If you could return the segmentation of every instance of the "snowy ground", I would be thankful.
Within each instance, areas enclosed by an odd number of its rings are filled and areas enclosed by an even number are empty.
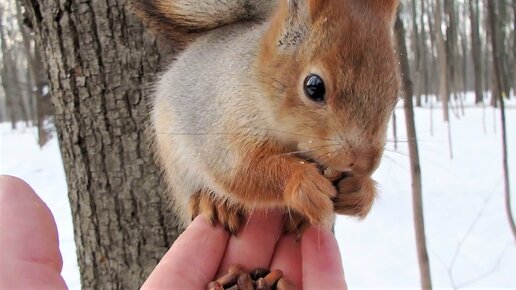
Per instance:
[[[433,112],[433,130],[431,124],[431,110],[427,108],[417,109],[416,116],[422,167],[424,204],[427,238],[433,285],[440,288],[516,288],[516,245],[508,227],[504,208],[500,129],[498,112],[488,108],[469,106],[465,115],[458,118],[454,115],[451,124],[454,159],[450,159],[446,127],[442,124],[442,114],[437,108]],[[413,230],[409,161],[407,155],[403,110],[397,109],[400,144],[397,152],[393,150],[394,143],[389,142],[387,154],[375,177],[379,183],[381,195],[368,218],[362,222],[342,217],[337,220],[336,233],[342,252],[347,279],[350,288],[418,288],[419,278]],[[71,289],[79,289],[80,285],[75,250],[70,210],[66,193],[66,185],[57,144],[55,138],[41,150],[37,147],[33,128],[11,132],[7,124],[0,124],[0,174],[10,174],[23,178],[34,187],[55,214],[60,235],[60,243],[64,261],[63,275]],[[512,108],[508,110],[509,152],[513,195],[516,200],[516,110]]]

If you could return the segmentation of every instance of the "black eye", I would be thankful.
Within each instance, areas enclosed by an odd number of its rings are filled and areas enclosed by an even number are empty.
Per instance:
[[[315,74],[311,74],[306,77],[306,78],[304,82],[304,92],[307,97],[316,102],[324,102],[325,100],[325,96],[326,90],[324,82],[321,77]]]

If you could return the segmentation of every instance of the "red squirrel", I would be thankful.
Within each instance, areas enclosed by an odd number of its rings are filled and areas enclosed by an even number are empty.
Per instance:
[[[154,130],[157,155],[169,186],[173,205],[184,227],[197,215],[202,213],[214,223],[222,223],[230,233],[237,233],[245,218],[256,209],[280,209],[286,213],[286,230],[295,231],[308,224],[332,226],[335,213],[363,217],[369,212],[377,194],[376,185],[370,176],[379,165],[385,144],[388,121],[398,99],[400,80],[392,30],[399,0],[233,0],[160,0],[138,1],[132,2],[143,20],[158,31],[178,35],[182,33],[186,48],[163,74],[157,83],[151,118]]]

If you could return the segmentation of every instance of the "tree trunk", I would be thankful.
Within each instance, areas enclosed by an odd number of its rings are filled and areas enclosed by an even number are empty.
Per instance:
[[[7,27],[3,25],[0,25],[0,44],[2,55],[2,68],[1,72],[2,86],[3,87],[6,101],[6,111],[8,115],[8,118],[11,123],[11,129],[15,129],[19,117],[17,105],[15,97],[15,91],[13,88],[13,84],[11,80],[13,73],[10,71],[12,67],[11,62],[11,54],[9,49],[7,45],[7,35],[6,31]],[[0,24],[3,23],[4,10],[0,4]]]
[[[461,59],[460,59],[462,66],[462,87],[461,96],[459,99],[461,107],[462,114],[464,115],[464,110],[463,101],[469,86],[468,71],[468,52],[467,35],[465,31],[461,29],[460,36],[460,40],[462,52]]]
[[[422,80],[421,76],[422,60],[422,53],[420,49],[420,43],[419,39],[420,39],[418,23],[417,10],[417,3],[421,1],[413,0],[411,5],[412,15],[412,26],[413,24],[412,30],[413,30],[412,34],[413,38],[411,42],[412,42],[412,48],[414,52],[415,64],[415,71],[414,75],[415,85],[414,91],[416,99],[416,107],[422,107],[421,94],[421,88]]]
[[[483,102],[482,81],[482,66],[481,62],[482,58],[481,53],[481,45],[479,23],[479,5],[478,0],[470,0],[469,3],[470,14],[472,50],[472,57],[474,68],[474,77],[475,99],[475,103]]]
[[[2,37],[2,41],[7,41],[8,50],[6,55],[4,65],[9,67],[8,79],[11,92],[11,98],[16,103],[17,113],[20,117],[20,119],[24,121],[27,127],[30,127],[31,113],[30,103],[28,99],[28,94],[25,93],[20,78],[24,73],[21,65],[20,58],[19,49],[17,39],[17,31],[14,24],[15,16],[11,8],[11,5],[8,5],[8,10],[1,13],[5,13],[6,19],[2,24],[3,26],[4,34]]]
[[[437,55],[439,66],[439,74],[440,78],[439,83],[439,94],[443,105],[444,121],[447,122],[449,121],[449,106],[448,108],[449,100],[449,90],[448,75],[447,54],[446,47],[444,37],[441,26],[442,24],[442,17],[441,0],[436,0],[436,4],[434,13],[435,15],[435,25],[437,48]]]
[[[440,78],[439,71],[439,67],[438,54],[439,54],[437,42],[437,34],[435,31],[435,8],[432,1],[427,0],[422,1],[426,1],[426,5],[428,12],[428,27],[430,36],[431,46],[430,45],[431,67],[430,76],[432,76],[431,83],[431,88],[435,88],[427,93],[431,94],[435,94],[439,99],[439,88],[440,90],[439,82]]]
[[[492,61],[491,62],[492,57],[490,45],[491,41],[491,31],[490,26],[488,21],[489,17],[488,14],[487,9],[482,9],[483,17],[483,24],[485,33],[484,46],[484,92],[486,95],[488,91],[493,89],[492,86],[492,79],[491,75]],[[483,3],[483,7],[487,7],[487,0],[481,0]],[[491,95],[491,105],[494,98]]]
[[[422,192],[421,173],[415,124],[414,119],[413,100],[413,86],[410,77],[410,72],[405,41],[405,30],[403,24],[398,14],[395,25],[397,39],[398,49],[400,56],[401,69],[403,77],[403,87],[404,103],[409,149],[409,153],[411,166],[412,186],[413,200],[414,222],[420,272],[420,276],[422,289],[432,289],[432,285],[428,253],[427,254],[424,220]]]
[[[22,37],[25,52],[26,56],[29,75],[28,82],[30,87],[29,96],[33,104],[31,108],[33,112],[32,118],[38,129],[38,145],[43,146],[49,139],[49,133],[47,128],[45,128],[45,121],[51,113],[49,96],[46,96],[44,92],[44,87],[49,85],[45,75],[40,54],[37,45],[32,48],[30,35],[28,34],[27,29],[23,23],[23,17],[20,5],[16,0],[17,20]]]
[[[445,43],[448,71],[448,79],[449,95],[453,94],[454,97],[457,98],[457,92],[459,87],[457,84],[457,50],[457,43],[458,39],[457,34],[456,14],[454,6],[454,0],[444,0],[444,6],[445,14],[447,15],[448,21],[445,21],[447,27],[446,32],[446,39]]]
[[[160,179],[160,173],[154,162],[151,146],[152,132],[148,129],[149,97],[148,87],[154,75],[168,64],[172,51],[171,47],[151,36],[127,9],[129,5],[127,0],[82,1],[23,0],[34,30],[48,76],[55,115],[55,122],[67,179],[82,283],[83,289],[137,289],[155,266],[179,233],[174,218],[168,210],[163,195],[165,188]]]
[[[422,91],[425,96],[425,101],[428,101],[428,94],[430,94],[429,87],[429,76],[428,57],[427,52],[428,48],[427,43],[427,38],[425,20],[425,16],[427,12],[426,9],[425,1],[423,0],[421,3],[420,25],[421,29],[420,49],[422,56],[422,68],[424,88]],[[430,48],[430,53],[432,56],[432,52]]]
[[[504,177],[505,199],[506,211],[511,231],[516,241],[516,227],[513,215],[511,209],[511,197],[510,190],[508,161],[507,138],[506,124],[504,100],[505,96],[503,89],[499,90],[498,95],[493,97],[498,99],[500,104],[502,132],[502,140],[503,166]],[[496,2],[489,0],[487,9],[489,14],[489,19],[492,35],[491,39],[492,43],[493,62],[495,68],[494,72],[497,88],[503,88],[504,73],[501,55],[501,48],[499,45],[503,42],[499,38],[500,35],[499,30],[496,11],[497,11]]]
[[[512,66],[513,74],[513,95],[515,95],[516,97],[516,0],[512,0],[513,16],[513,32],[512,30],[513,36],[513,45],[512,49],[513,55],[513,68]]]
[[[34,91],[34,85],[36,82],[36,72],[35,72],[33,56],[32,57],[31,41],[29,36],[23,24],[23,17],[20,5],[22,5],[17,1],[15,1],[16,14],[16,18],[18,26],[19,31],[22,37],[23,46],[28,67],[27,72],[27,95],[29,102],[30,113],[30,118],[33,123],[37,121],[37,101],[41,97],[37,95],[40,91]]]

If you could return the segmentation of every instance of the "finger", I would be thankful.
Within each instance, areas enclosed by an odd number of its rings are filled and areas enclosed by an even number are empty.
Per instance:
[[[275,250],[274,256],[271,263],[270,269],[278,269],[282,271],[285,278],[296,285],[299,289],[302,281],[302,269],[301,264],[302,260],[301,255],[301,244],[299,240],[297,240],[297,234],[291,234],[282,237],[278,243]]]
[[[0,282],[0,289],[36,289],[44,286],[50,289],[64,289],[66,286],[60,274],[62,267],[62,258],[60,252],[56,225],[51,212],[45,204],[27,184],[18,178],[7,176],[0,176],[0,244],[2,248],[0,252],[0,271],[2,278]]]
[[[261,212],[263,211],[254,211],[248,219],[247,223],[243,225],[243,227],[237,236],[231,236],[225,255],[218,272],[218,276],[227,272],[230,265],[239,264],[247,270],[251,270],[258,267],[267,268],[269,267],[276,243],[279,237],[280,233],[282,218],[280,213],[275,211]]]
[[[338,246],[337,242],[333,234],[328,230],[322,227],[311,227],[305,231],[301,241],[302,259],[303,289],[309,290],[312,289],[325,289],[329,290],[338,289],[347,289],[345,281],[340,252]]]
[[[175,242],[171,248],[162,259],[143,286],[142,289],[204,289],[209,282],[213,280],[225,250],[229,235],[222,227],[212,227],[204,217],[201,216],[196,218],[180,237]]]

